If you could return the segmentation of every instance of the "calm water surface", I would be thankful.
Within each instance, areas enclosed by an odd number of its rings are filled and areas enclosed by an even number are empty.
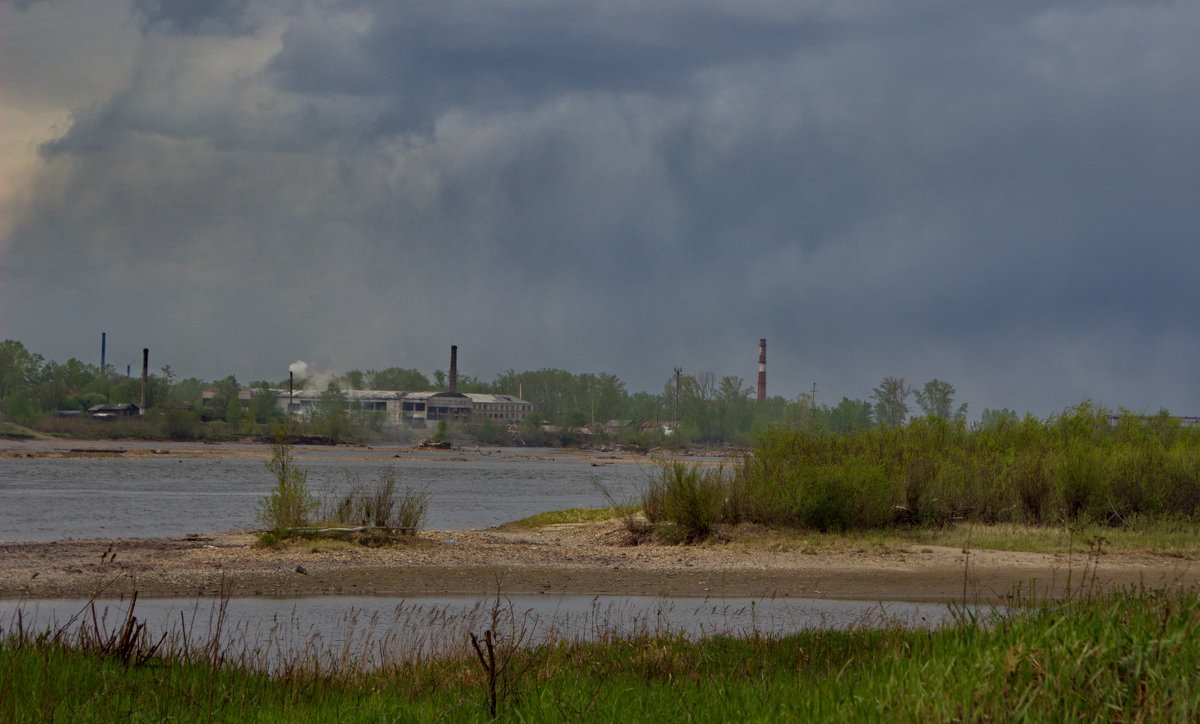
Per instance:
[[[230,457],[172,457],[168,452],[190,450],[186,445],[157,443],[168,453],[145,458],[0,458],[0,541],[43,541],[70,538],[121,537],[168,537],[254,527],[256,505],[275,484],[262,459]],[[411,453],[407,448],[331,448],[298,446],[294,452],[299,463],[309,471],[309,488],[315,493],[344,491],[356,484],[374,484],[385,471],[395,469],[399,483],[429,493],[430,501],[426,526],[433,529],[467,529],[488,527],[549,510],[606,505],[605,498],[593,482],[599,482],[621,499],[633,493],[650,475],[650,462],[602,461],[598,466],[587,460],[552,457],[551,451],[531,449],[484,449]],[[154,445],[122,442],[92,447],[125,448]],[[246,446],[246,450],[262,452],[266,446]]]
[[[300,655],[331,669],[352,662],[373,666],[431,655],[466,651],[469,635],[489,629],[526,645],[552,640],[592,640],[600,638],[673,633],[696,637],[720,633],[731,635],[783,635],[804,629],[901,624],[929,629],[952,621],[956,612],[946,604],[781,598],[717,598],[523,595],[480,600],[476,597],[388,597],[332,596],[296,598],[260,597],[227,599],[138,599],[135,613],[155,638],[165,632],[184,633],[193,646],[205,644],[224,610],[220,636],[231,655],[244,657],[244,663],[267,669]],[[93,615],[86,600],[43,600],[39,601],[0,601],[0,630],[75,629],[82,618],[91,627]],[[96,617],[104,631],[117,630],[129,609],[129,599],[96,601]]]
[[[259,597],[227,599],[140,599],[136,606],[138,619],[159,633],[171,631],[201,644],[223,610],[222,640],[267,669],[302,652],[333,667],[351,657],[371,665],[463,648],[470,633],[490,628],[530,641],[683,631],[687,635],[772,633],[781,634],[805,628],[899,623],[933,627],[949,620],[952,612],[943,604],[837,600],[539,595],[495,598],[318,596],[298,598]],[[141,458],[0,458],[0,542],[105,537],[166,537],[253,527],[255,507],[275,483],[261,460],[237,456],[266,448],[230,446],[226,457],[186,457],[193,446],[122,442],[89,446],[108,449],[146,447],[178,452]],[[436,529],[484,528],[549,510],[607,505],[598,483],[622,500],[638,491],[653,470],[649,461],[571,459],[545,450],[501,449],[413,452],[406,449],[298,447],[294,450],[314,492],[344,491],[356,484],[372,484],[387,470],[395,470],[400,483],[430,493],[428,527]],[[89,608],[83,600],[0,600],[0,629],[60,627]],[[110,629],[119,625],[129,607],[129,600],[96,601],[97,616]],[[66,447],[59,442],[0,444],[11,449],[42,450]]]

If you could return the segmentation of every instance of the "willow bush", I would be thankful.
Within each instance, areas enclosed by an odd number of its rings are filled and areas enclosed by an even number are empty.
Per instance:
[[[1133,519],[1191,518],[1200,514],[1200,429],[1185,428],[1164,413],[1150,419],[1125,414],[1114,425],[1105,411],[1084,403],[1044,421],[1031,417],[986,427],[923,417],[897,429],[881,427],[855,432],[827,434],[806,430],[774,429],[761,435],[751,453],[729,471],[705,470],[676,463],[664,467],[646,495],[648,518],[658,517],[689,532],[686,538],[704,537],[712,525],[689,523],[698,520],[831,530],[878,528],[899,524],[935,525],[959,519],[991,523],[1057,524],[1062,522],[1119,525]],[[706,492],[699,494],[701,478]]]

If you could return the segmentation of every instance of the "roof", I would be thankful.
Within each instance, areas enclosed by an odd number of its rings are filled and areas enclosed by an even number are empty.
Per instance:
[[[107,403],[103,404],[97,404],[87,409],[90,413],[104,412],[119,412],[139,409],[137,405],[133,403]]]
[[[468,398],[477,403],[505,403],[530,404],[527,401],[513,395],[501,394],[475,393],[465,393]]]

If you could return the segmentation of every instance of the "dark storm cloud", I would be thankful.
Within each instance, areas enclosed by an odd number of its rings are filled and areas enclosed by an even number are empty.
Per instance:
[[[293,27],[272,67],[286,89],[315,94],[356,94],[400,96],[432,110],[456,104],[522,102],[560,93],[646,91],[673,91],[695,71],[720,64],[787,53],[822,36],[820,18],[802,9],[767,13],[703,3],[660,3],[651,5],[617,2],[600,4],[524,2],[492,3],[449,1],[369,6],[370,25],[330,28],[328,16],[316,15]]]
[[[133,0],[133,6],[147,29],[158,32],[187,35],[208,35],[241,34],[252,32],[256,27],[256,22],[247,11],[253,0]]]
[[[292,8],[227,2],[213,4],[140,3],[148,35],[135,74],[109,100],[78,111],[68,129],[47,146],[39,190],[10,241],[8,302],[50,288],[62,277],[84,281],[48,304],[60,320],[77,314],[93,329],[102,318],[74,295],[114,288],[136,290],[107,304],[170,337],[215,376],[239,368],[256,377],[302,357],[326,367],[443,366],[442,348],[458,341],[476,374],[546,366],[615,372],[637,389],[658,389],[676,364],[752,378],[758,336],[770,338],[772,390],[791,396],[819,380],[822,401],[866,396],[884,375],[950,379],[974,408],[1005,406],[1045,413],[1088,397],[1113,405],[1200,411],[1200,396],[1182,363],[1200,352],[1192,324],[1193,269],[1200,265],[1200,213],[1194,201],[1200,152],[1200,10],[1189,3],[870,3],[599,3],[313,3]]]

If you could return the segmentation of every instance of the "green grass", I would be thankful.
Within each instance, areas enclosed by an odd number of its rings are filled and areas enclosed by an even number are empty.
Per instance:
[[[7,422],[0,421],[0,438],[19,440],[33,439],[37,437],[26,429]]]
[[[863,529],[829,532],[809,529],[779,528],[751,525],[723,526],[719,528],[721,544],[710,539],[709,544],[783,552],[799,552],[811,554],[849,552],[900,553],[916,545],[936,545],[962,548],[1060,554],[1088,552],[1088,540],[1103,538],[1102,551],[1112,554],[1141,554],[1200,560],[1200,522],[1186,518],[1155,520],[1138,517],[1119,527],[1093,523],[1069,525],[1037,525],[1021,523],[985,523],[959,522],[940,526]],[[598,522],[621,519],[630,509],[623,507],[578,508],[540,513],[505,525],[523,528],[533,528],[556,524]]]
[[[604,521],[622,517],[627,512],[624,508],[617,506],[599,508],[574,508],[540,513],[506,524],[512,526],[524,528],[533,528],[558,524],[565,524],[586,523]]]
[[[1200,600],[1196,593],[1126,590],[1106,598],[1028,605],[997,621],[981,622],[962,616],[957,624],[935,631],[891,628],[805,631],[785,637],[713,637],[696,641],[677,636],[620,637],[591,643],[558,642],[501,653],[503,664],[497,692],[498,718],[503,721],[945,721],[956,720],[1053,721],[1195,721],[1200,714],[1200,638],[1192,635],[1200,620]],[[486,684],[477,660],[465,653],[371,672],[305,673],[302,662],[273,677],[207,661],[202,656],[155,659],[141,665],[125,665],[91,650],[28,637],[0,642],[0,720],[8,722],[158,722],[163,721],[290,722],[488,721]]]
[[[1068,526],[1033,525],[1010,523],[960,523],[944,526],[837,532],[753,527],[723,529],[733,546],[785,552],[797,551],[814,554],[830,552],[863,551],[883,553],[901,552],[915,545],[933,545],[985,550],[995,550],[1058,554],[1088,552],[1090,540],[1102,539],[1101,549],[1108,554],[1141,554],[1200,560],[1200,522],[1182,521],[1138,521],[1126,527],[1113,527],[1095,524]]]

